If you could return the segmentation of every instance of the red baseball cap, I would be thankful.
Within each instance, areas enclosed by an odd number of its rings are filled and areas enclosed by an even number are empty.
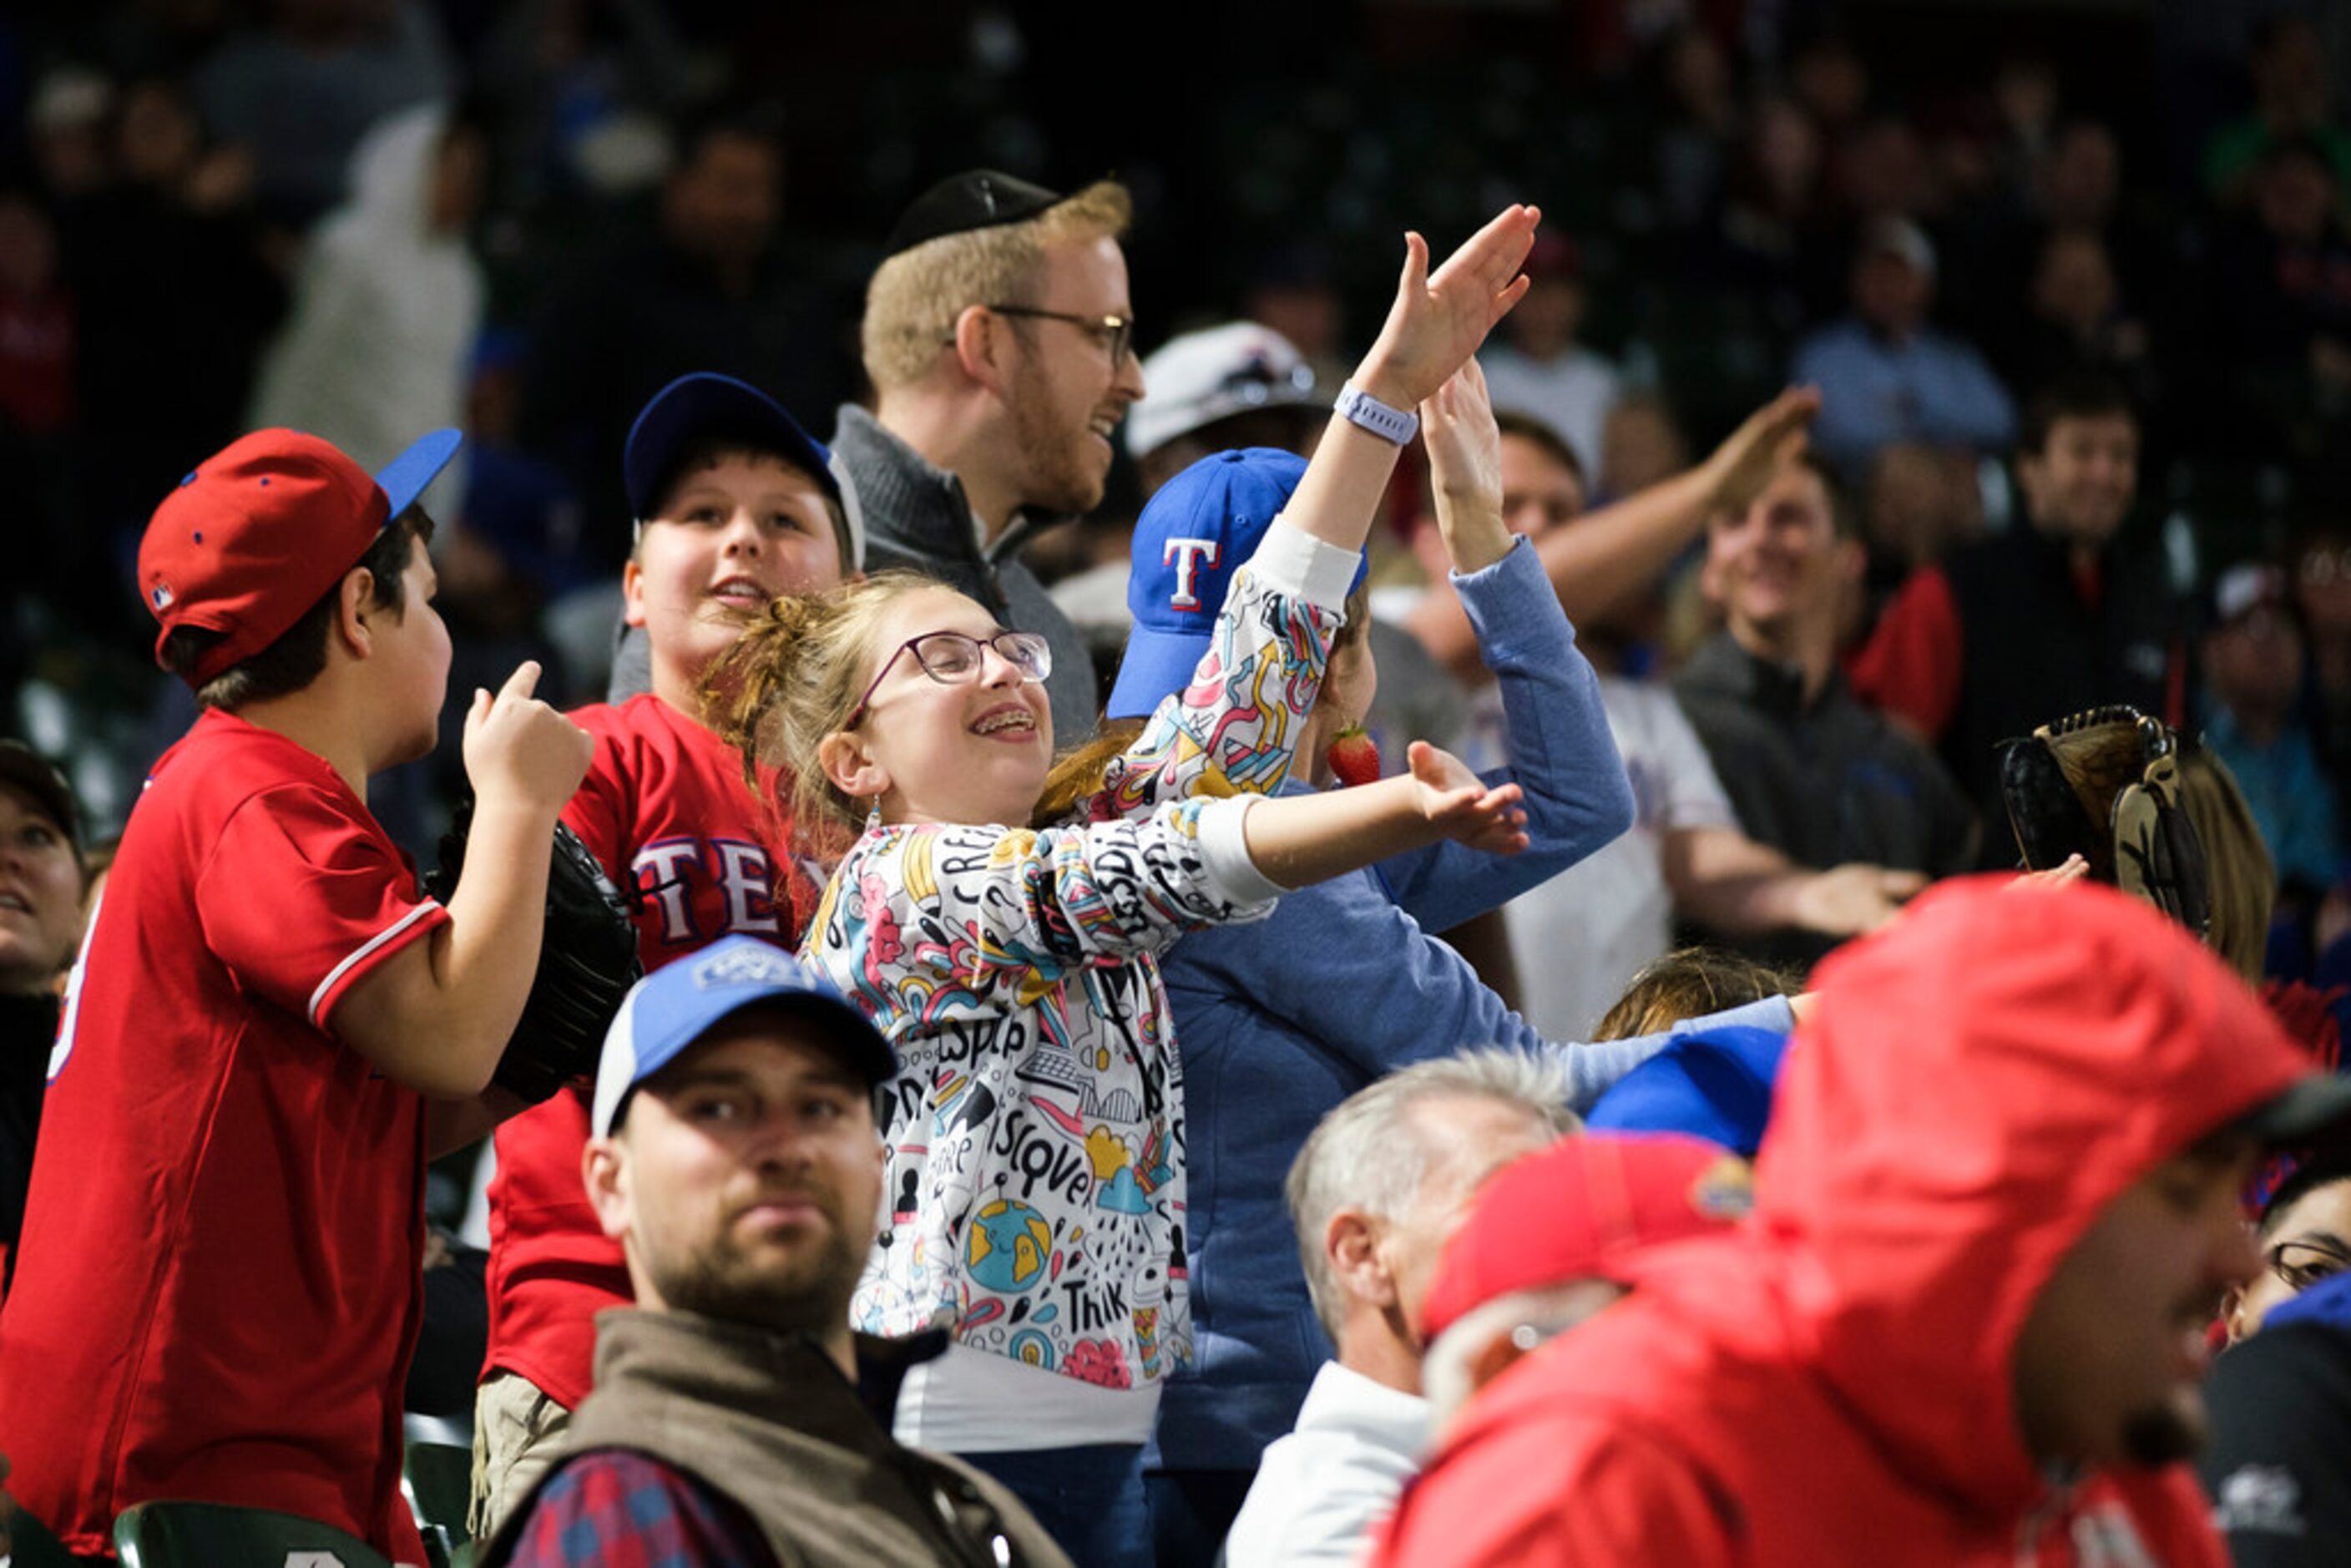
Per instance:
[[[1645,1248],[1726,1228],[1745,1216],[1752,1201],[1747,1162],[1717,1145],[1678,1134],[1584,1134],[1566,1137],[1505,1167],[1486,1181],[1468,1217],[1447,1241],[1423,1308],[1424,1332],[1430,1340],[1476,1308],[1509,1293],[1593,1278],[1614,1279],[1623,1261]]]
[[[137,569],[142,597],[161,625],[155,656],[162,664],[164,639],[183,625],[225,633],[188,676],[199,687],[280,638],[360,559],[390,520],[407,508],[456,451],[462,440],[456,430],[438,430],[421,438],[373,478],[331,443],[303,433],[274,428],[246,435],[199,465],[156,509],[142,538]]]

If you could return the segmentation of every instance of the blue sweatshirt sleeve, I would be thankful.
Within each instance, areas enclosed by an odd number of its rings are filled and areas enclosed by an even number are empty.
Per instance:
[[[1673,1035],[1728,1023],[1786,1030],[1793,1019],[1779,998],[1686,1023],[1667,1033],[1590,1045],[1552,1043],[1504,1004],[1455,950],[1430,936],[1381,892],[1374,879],[1360,872],[1286,894],[1267,922],[1248,931],[1211,928],[1184,937],[1165,974],[1171,989],[1203,991],[1221,1001],[1238,1000],[1287,1026],[1370,1078],[1471,1046],[1498,1046],[1559,1058],[1570,1073],[1572,1107],[1582,1112],[1625,1073],[1656,1053]]]
[[[1488,782],[1517,781],[1524,790],[1530,846],[1516,856],[1498,857],[1447,841],[1383,862],[1379,873],[1397,903],[1431,931],[1442,931],[1499,905],[1601,849],[1633,826],[1635,804],[1604,713],[1595,674],[1574,644],[1574,635],[1533,548],[1521,538],[1499,562],[1454,580],[1503,703],[1510,765]]]

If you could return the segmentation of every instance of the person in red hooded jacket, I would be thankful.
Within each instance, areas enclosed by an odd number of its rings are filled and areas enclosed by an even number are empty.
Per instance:
[[[1788,1056],[1757,1166],[1753,1218],[1729,1234],[1662,1248],[1633,1268],[1631,1295],[1507,1372],[1467,1406],[1388,1529],[1375,1564],[1901,1565],[2213,1565],[2228,1561],[2186,1459],[2201,1442],[2204,1332],[2223,1290],[2258,1263],[2234,1206],[2259,1148],[2332,1131],[2351,1109],[2351,1083],[2318,1075],[2252,992],[2182,928],[2121,894],[2090,885],[2006,891],[1986,877],[1936,889],[1886,932],[1830,959]]]

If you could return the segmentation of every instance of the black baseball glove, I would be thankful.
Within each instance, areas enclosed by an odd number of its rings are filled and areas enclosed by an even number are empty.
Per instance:
[[[575,833],[559,821],[553,834],[546,908],[538,968],[522,1015],[494,1074],[492,1082],[534,1103],[549,1098],[570,1082],[592,1081],[607,1030],[628,989],[643,974],[628,902]],[[462,804],[448,833],[442,838],[437,866],[426,878],[427,891],[444,903],[457,883],[469,835],[473,802]]]
[[[2116,885],[2156,906],[2203,938],[2209,932],[2212,915],[2205,852],[2194,823],[2180,804],[2178,768],[2181,739],[2169,727],[2126,706],[2115,705],[2062,717],[2001,747],[2001,782],[2008,814],[2027,868],[2048,870],[2077,852],[2089,862],[2091,879]]]

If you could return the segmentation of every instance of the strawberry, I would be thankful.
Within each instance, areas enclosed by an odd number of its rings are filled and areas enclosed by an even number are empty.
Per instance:
[[[1382,765],[1376,744],[1359,722],[1345,727],[1326,749],[1325,761],[1342,786],[1351,786],[1377,781],[1382,776]]]

